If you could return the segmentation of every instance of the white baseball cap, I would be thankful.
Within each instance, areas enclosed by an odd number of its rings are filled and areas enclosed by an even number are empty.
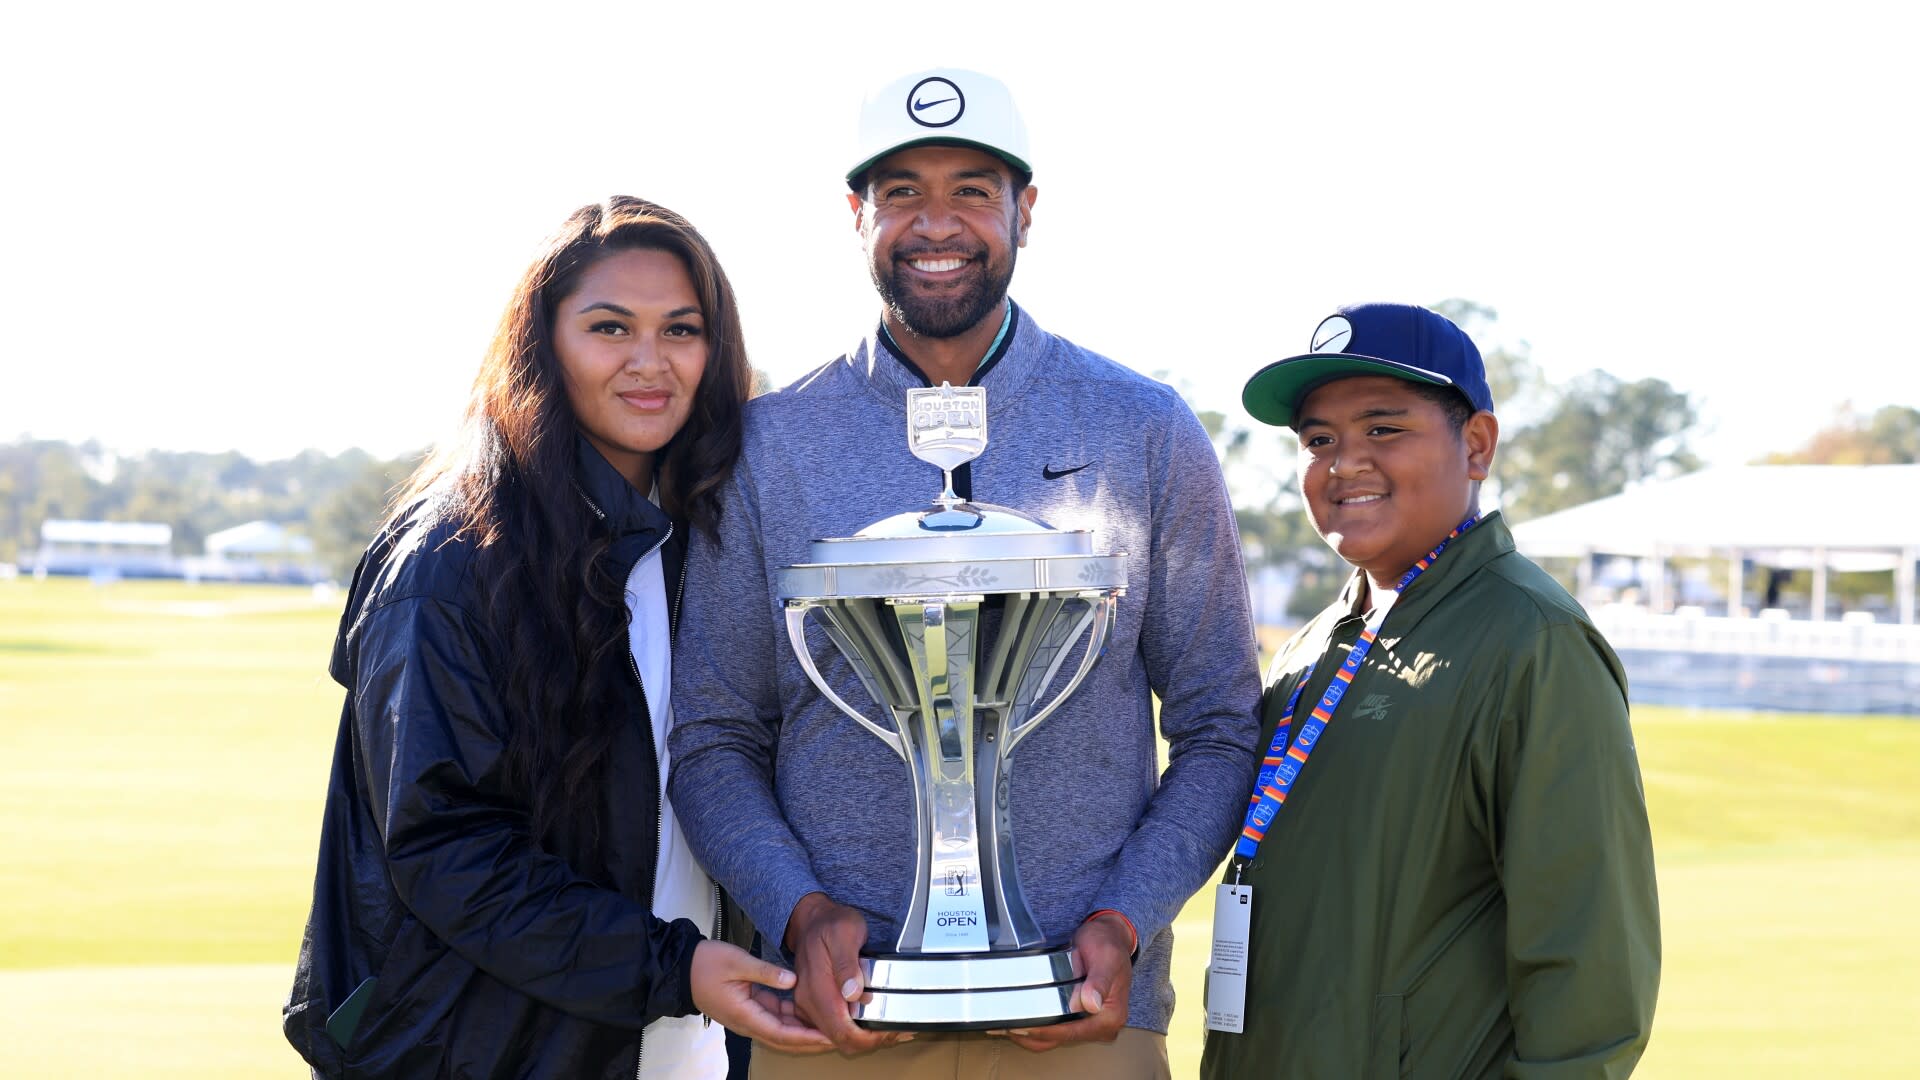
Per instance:
[[[961,69],[940,68],[902,76],[868,95],[863,103],[859,125],[857,164],[845,174],[850,187],[877,160],[900,149],[927,144],[954,144],[974,147],[996,155],[1031,178],[1026,127],[1005,84],[989,76]]]

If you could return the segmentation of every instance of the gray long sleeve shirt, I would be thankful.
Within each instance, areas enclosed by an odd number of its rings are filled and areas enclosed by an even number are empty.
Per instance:
[[[991,444],[970,466],[972,500],[1013,507],[1061,528],[1094,528],[1096,548],[1128,552],[1128,587],[1106,655],[1070,700],[1022,743],[1013,758],[1010,798],[1020,875],[1043,932],[1064,941],[1091,912],[1110,907],[1129,917],[1141,936],[1127,1024],[1164,1033],[1172,1013],[1170,921],[1222,860],[1237,832],[1257,761],[1259,676],[1236,528],[1213,449],[1201,425],[1173,390],[1042,330],[1017,307],[1004,346],[981,367]],[[788,388],[749,403],[744,450],[726,492],[718,542],[696,533],[688,557],[687,589],[674,665],[671,797],[695,854],[742,904],[776,951],[795,903],[814,890],[864,912],[873,949],[891,949],[914,877],[914,819],[905,764],[816,692],[788,645],[776,587],[779,568],[806,560],[811,539],[849,535],[884,517],[925,506],[940,489],[939,471],[911,456],[906,445],[905,390],[926,382],[877,335]],[[848,664],[822,643],[813,651],[824,675],[846,701],[879,715]],[[1152,699],[1157,694],[1170,760],[1157,772]]]

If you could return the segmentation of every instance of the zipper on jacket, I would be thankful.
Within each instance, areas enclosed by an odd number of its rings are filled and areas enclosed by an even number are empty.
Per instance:
[[[651,910],[663,837],[663,798],[660,791],[660,786],[656,784],[656,835],[653,865],[647,876],[647,898]],[[651,706],[630,644],[627,650],[630,668],[648,718],[647,731],[649,744],[653,742],[651,728]],[[644,1028],[638,1033],[634,1076],[638,1080],[643,1080],[644,1044]],[[660,551],[672,537],[674,527],[670,520],[665,534],[659,542],[636,560],[634,566]],[[600,521],[606,521],[606,514],[575,480],[574,486],[586,504]],[[677,626],[678,597],[669,612],[669,649]],[[679,585],[679,597],[684,595],[686,569],[683,559]],[[658,771],[659,748],[655,745],[656,771]],[[716,906],[718,903],[718,886],[716,885]],[[666,778],[660,777],[662,785]]]
[[[659,782],[655,785],[656,805],[656,834],[654,858],[648,874],[647,895],[650,911],[653,905],[663,832],[663,797],[660,790],[666,778],[658,776]],[[647,715],[647,741],[652,745],[651,705],[630,643],[627,652],[633,677]],[[643,1080],[644,1028],[639,1032],[636,1047],[635,1080]],[[661,550],[673,535],[673,526],[670,521],[665,536],[635,562],[635,566]],[[673,633],[673,613],[670,609],[670,649]],[[659,748],[653,745],[658,773]],[[685,566],[683,561],[681,588],[684,589]],[[587,499],[589,505],[598,514],[600,509]]]
[[[670,622],[670,640],[677,638],[677,630],[678,616],[683,606],[687,574],[687,558],[683,556],[675,598],[669,612]],[[671,537],[672,528],[670,523],[668,536]]]
[[[722,891],[717,881],[712,883],[714,907],[713,930],[710,940],[721,941],[725,930],[724,907],[722,896]],[[711,1016],[703,1014],[703,1027],[711,1027],[713,1021]]]
[[[606,514],[578,482],[576,477],[572,482],[576,491],[594,514],[599,521],[603,522],[607,520]]]
[[[656,832],[654,857],[647,878],[647,898],[651,912],[657,881],[658,864],[663,836],[663,802],[660,792],[660,786],[656,783]],[[651,731],[651,707],[630,645],[627,651],[633,676],[647,714],[647,731],[649,744],[653,743]],[[644,1026],[639,1033],[636,1049],[635,1080],[643,1080],[644,1040]],[[656,771],[658,771],[658,749],[656,745]]]
[[[683,607],[687,573],[687,559],[683,557],[674,601],[670,609],[670,641],[677,638],[677,628],[678,616]],[[713,895],[713,919],[710,940],[724,941],[725,920],[721,886],[714,880],[711,884]],[[713,1021],[711,1016],[703,1015],[703,1027],[710,1027]],[[657,813],[656,822],[661,821]]]
[[[648,899],[651,912],[657,887],[658,864],[660,860],[664,829],[663,820],[664,800],[660,793],[660,784],[655,787],[656,799],[656,822],[655,855],[649,877]],[[636,1054],[635,1074],[636,1080],[643,1080],[644,1040],[644,1027],[639,1033]],[[651,708],[635,662],[629,648],[629,658],[632,663],[636,683],[640,688],[643,704],[648,709],[649,739],[651,743]],[[658,748],[656,747],[656,770],[658,770]],[[665,778],[661,777],[660,782],[664,785]]]
[[[647,870],[647,911],[653,911],[653,891],[660,885],[660,840],[666,836],[666,824],[660,821],[660,815],[666,811],[666,799],[661,797],[659,783],[653,786],[653,869]],[[634,657],[634,648],[627,646],[626,661],[634,673],[634,684],[639,690],[639,706],[647,712],[647,742],[653,745],[653,705],[647,701],[647,685],[639,677],[639,662]],[[642,1080],[641,1065],[647,1058],[647,1027],[639,1029],[639,1042],[634,1049],[634,1080]],[[660,748],[653,748],[653,771],[660,772]],[[640,557],[643,562],[652,552],[648,552]],[[667,779],[660,775],[660,785]],[[672,528],[668,528],[668,534],[672,534]]]

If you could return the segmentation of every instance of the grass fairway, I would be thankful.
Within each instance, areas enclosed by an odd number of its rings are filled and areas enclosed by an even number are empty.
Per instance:
[[[301,1077],[306,1072],[278,1034],[278,1016],[303,923],[340,693],[323,672],[339,603],[317,603],[307,590],[133,582],[98,588],[79,580],[0,581],[0,957],[0,1077]]]
[[[0,1077],[297,1078],[306,1074],[276,1029],[310,888],[319,811],[340,696],[323,669],[339,602],[316,603],[305,591],[134,582],[97,589],[81,581],[0,581]],[[1920,724],[1894,721],[1773,718],[1639,709],[1635,718],[1658,850],[1667,961],[1653,1043],[1640,1077],[1887,1077],[1920,1075],[1920,1056],[1906,1032],[1920,1008],[1913,972],[1920,966]],[[1182,1004],[1171,1042],[1175,1076],[1192,1076],[1200,1052],[1200,982],[1209,934],[1211,894],[1203,891],[1181,916],[1178,978]]]

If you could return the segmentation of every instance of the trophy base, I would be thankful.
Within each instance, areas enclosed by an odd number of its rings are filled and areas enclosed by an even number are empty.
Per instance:
[[[868,992],[854,1008],[854,1021],[863,1027],[878,1030],[972,1031],[1045,1026],[1081,1017],[1071,1008],[1074,990],[1085,977],[1085,967],[1071,946],[1017,951],[940,954],[869,954],[862,957]]]

